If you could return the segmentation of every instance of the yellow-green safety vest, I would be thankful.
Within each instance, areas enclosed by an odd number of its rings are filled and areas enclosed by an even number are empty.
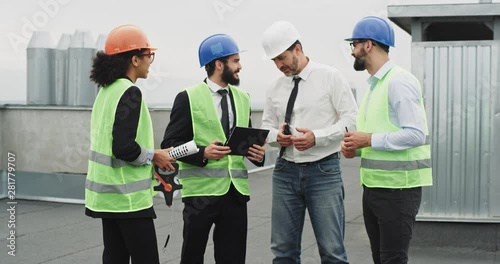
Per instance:
[[[85,204],[88,209],[98,212],[132,212],[150,208],[153,204],[153,197],[156,193],[153,189],[153,165],[134,166],[125,161],[115,158],[112,152],[112,132],[118,103],[124,92],[130,87],[134,85],[130,80],[123,78],[117,80],[107,87],[101,88],[94,103],[91,116],[90,155],[85,190]],[[142,99],[136,138],[135,140],[143,149],[154,149],[153,127],[147,105]]]
[[[408,188],[432,185],[431,154],[427,121],[425,119],[425,128],[426,144],[411,149],[395,151],[386,151],[374,150],[370,147],[361,148],[361,167],[360,172],[361,184],[369,187],[392,188]],[[413,77],[419,83],[417,79],[410,73],[396,66],[394,66],[379,80],[369,96],[369,92],[366,93],[360,107],[357,122],[357,130],[369,133],[388,133],[402,130],[392,123],[389,116],[389,103],[388,99],[389,83],[393,76],[400,74],[407,74]],[[420,104],[424,118],[426,115],[422,97],[420,94]]]
[[[202,196],[220,196],[225,194],[229,189],[231,181],[240,193],[244,195],[250,195],[248,181],[248,175],[243,156],[227,155],[219,160],[209,160],[205,167],[199,167],[178,161],[179,165],[179,181],[183,187],[181,192],[183,198],[187,197]],[[207,84],[204,82],[200,84],[186,89],[189,99],[194,139],[197,145],[202,145],[207,146],[213,141],[217,139],[225,142],[226,139],[210,90]],[[234,111],[236,118],[236,126],[248,127],[250,114],[250,102],[249,95],[242,90],[231,85],[228,86],[234,100]]]

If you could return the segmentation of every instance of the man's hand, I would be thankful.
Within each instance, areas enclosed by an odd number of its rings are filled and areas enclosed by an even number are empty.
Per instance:
[[[297,131],[303,133],[303,135],[297,137],[292,135],[291,140],[294,146],[297,150],[302,151],[306,150],[314,146],[315,144],[315,136],[311,129],[304,128],[296,128]]]
[[[165,149],[155,149],[154,152],[153,161],[156,166],[158,166],[161,170],[165,171],[167,170],[174,171],[175,169],[171,163],[176,161],[175,159],[171,157],[168,153],[174,148],[172,147]]]
[[[204,151],[204,158],[212,160],[218,160],[223,158],[223,157],[231,152],[230,148],[227,146],[222,146],[222,142],[220,140],[216,140],[212,142],[207,146]]]
[[[356,153],[356,149],[354,149],[350,150],[346,148],[344,142],[342,142],[341,147],[341,152],[344,156],[346,158],[350,159],[355,157]]]
[[[247,157],[248,159],[256,162],[260,162],[263,160],[265,153],[265,147],[257,145],[258,144],[253,144],[253,146],[249,148],[248,154]]]
[[[352,151],[357,149],[371,146],[371,134],[362,132],[354,131],[356,132],[348,132],[344,134],[344,147],[346,151]]]
[[[280,145],[280,146],[284,147],[288,147],[288,146],[292,145],[291,135],[285,135],[283,132],[287,124],[285,123],[282,124],[277,136],[277,141]]]

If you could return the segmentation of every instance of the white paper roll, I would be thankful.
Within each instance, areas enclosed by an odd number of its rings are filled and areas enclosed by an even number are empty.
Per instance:
[[[177,159],[187,156],[191,155],[198,152],[199,150],[196,145],[194,141],[195,140],[193,140],[186,143],[176,147],[169,152],[169,155],[174,158]]]

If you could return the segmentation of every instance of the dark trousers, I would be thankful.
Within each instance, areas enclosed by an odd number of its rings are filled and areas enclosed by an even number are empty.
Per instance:
[[[418,212],[421,201],[422,191],[421,187],[404,189],[368,188],[365,185],[363,195],[363,213],[365,226],[370,242],[373,260],[375,264],[404,264],[408,262],[408,251],[416,216]]]
[[[152,218],[115,219],[115,218],[102,218],[104,249],[102,260],[104,264],[129,264],[131,259],[133,264],[159,264],[159,259],[158,248],[154,223]]]
[[[212,225],[216,224],[213,232],[214,250],[214,256],[217,264],[241,264],[245,263],[246,251],[247,227],[247,206],[246,202],[239,201],[230,190],[228,193],[215,199],[204,197],[198,197],[191,199],[189,203],[185,202],[185,206],[183,212],[184,227],[183,232],[183,242],[181,260],[181,264],[198,264],[204,262],[204,255],[208,238]]]

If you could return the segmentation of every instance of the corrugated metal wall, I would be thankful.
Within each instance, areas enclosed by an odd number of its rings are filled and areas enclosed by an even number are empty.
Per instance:
[[[413,72],[422,82],[431,138],[433,174],[434,186],[424,189],[423,199],[418,218],[424,220],[489,221],[500,222],[500,176],[500,143],[498,139],[500,135],[499,62],[498,41],[465,41],[463,42],[412,42]]]

